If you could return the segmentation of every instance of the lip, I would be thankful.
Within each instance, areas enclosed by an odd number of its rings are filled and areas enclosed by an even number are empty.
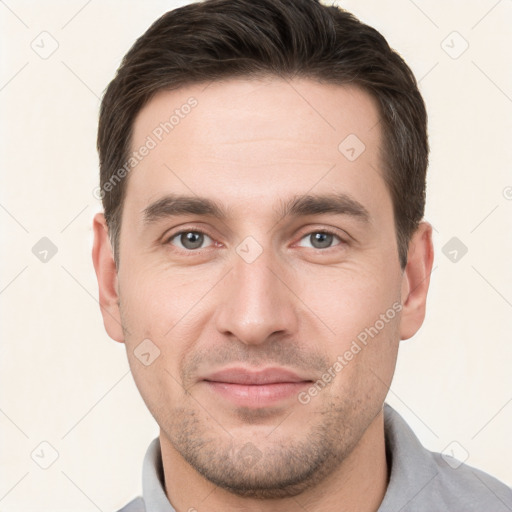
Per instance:
[[[303,387],[311,384],[312,380],[301,376],[290,370],[283,368],[268,368],[261,370],[242,368],[231,368],[215,372],[202,379],[212,392],[237,405],[252,408],[259,408],[271,405],[297,395]]]
[[[273,367],[260,370],[253,370],[245,368],[234,368],[226,369],[212,373],[203,379],[204,380],[215,382],[220,382],[232,384],[251,385],[260,385],[282,383],[294,383],[307,381],[310,382],[310,380],[302,377],[289,369]]]

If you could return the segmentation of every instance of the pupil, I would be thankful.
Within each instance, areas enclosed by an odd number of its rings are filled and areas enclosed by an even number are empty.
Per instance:
[[[189,249],[193,249],[197,248],[201,246],[203,242],[203,238],[204,238],[202,234],[197,232],[189,232],[181,235],[181,242],[183,246]]]
[[[322,248],[329,247],[332,242],[332,239],[333,235],[326,233],[315,233],[315,234],[311,236],[314,236],[312,244],[315,248]]]

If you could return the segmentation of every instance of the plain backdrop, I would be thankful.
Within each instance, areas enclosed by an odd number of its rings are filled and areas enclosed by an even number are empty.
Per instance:
[[[146,409],[129,373],[124,346],[107,338],[97,302],[97,286],[91,260],[93,214],[102,208],[92,192],[98,183],[98,162],[95,145],[100,97],[130,45],[161,13],[188,2],[105,0],[44,1],[8,0],[0,2],[0,31],[3,40],[0,70],[1,150],[0,226],[2,235],[0,277],[1,335],[0,440],[0,509],[4,511],[114,511],[141,491],[141,463],[148,444],[158,433],[157,425]],[[428,108],[431,151],[425,218],[434,226],[435,261],[425,323],[413,339],[403,342],[388,402],[402,414],[427,448],[452,454],[512,485],[512,336],[512,81],[510,55],[512,43],[512,2],[508,0],[387,0],[349,0],[338,3],[380,31],[405,59],[417,77]]]

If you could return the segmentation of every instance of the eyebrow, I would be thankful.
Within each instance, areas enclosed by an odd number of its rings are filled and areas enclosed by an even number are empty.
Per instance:
[[[279,218],[290,217],[297,217],[328,214],[346,215],[366,224],[370,223],[371,217],[368,211],[362,204],[346,193],[335,193],[331,194],[321,194],[296,196],[287,201],[280,200]],[[148,225],[168,217],[189,215],[210,216],[224,221],[228,219],[230,215],[229,210],[222,205],[208,198],[196,196],[169,194],[152,203],[142,211],[144,224]]]

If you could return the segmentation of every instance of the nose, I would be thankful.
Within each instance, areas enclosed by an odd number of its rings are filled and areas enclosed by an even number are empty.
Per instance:
[[[228,273],[220,291],[219,305],[216,309],[215,325],[218,331],[225,336],[230,336],[247,345],[254,345],[263,344],[272,337],[281,337],[294,335],[297,329],[298,323],[297,298],[292,290],[289,283],[293,277],[283,264],[278,264],[270,249],[265,249],[255,261],[248,262],[238,255],[234,254],[232,271]]]

